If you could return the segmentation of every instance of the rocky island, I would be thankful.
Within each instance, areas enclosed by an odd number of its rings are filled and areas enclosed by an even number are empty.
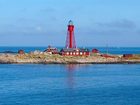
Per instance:
[[[131,54],[120,55],[104,54],[100,53],[90,52],[90,54],[86,56],[80,55],[82,56],[66,56],[59,54],[53,54],[49,52],[33,51],[35,52],[25,53],[24,51],[20,50],[19,52],[15,54],[5,53],[1,53],[0,56],[0,63],[3,64],[35,64],[110,64],[127,63],[140,63],[140,55],[129,55]]]

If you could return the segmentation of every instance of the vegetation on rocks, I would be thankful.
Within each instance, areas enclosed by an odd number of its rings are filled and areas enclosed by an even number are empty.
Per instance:
[[[6,53],[0,54],[0,63],[36,63],[40,64],[41,63],[46,64],[53,63],[64,64],[75,63],[79,64],[83,63],[81,64],[92,63],[140,63],[140,55],[133,55],[132,57],[124,58],[123,59],[123,55],[108,55],[103,56],[103,54],[90,54],[90,56],[64,56],[57,54],[53,54],[41,52],[36,51],[36,52],[27,53],[21,54],[4,54]]]

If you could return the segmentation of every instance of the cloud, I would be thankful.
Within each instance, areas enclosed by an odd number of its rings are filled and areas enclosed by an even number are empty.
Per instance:
[[[137,27],[138,26],[134,23],[136,22],[130,21],[132,20],[123,19],[122,20],[114,21],[107,23],[98,23],[96,24],[100,27],[113,28],[117,28],[120,29],[118,28],[129,29],[133,29]]]
[[[92,24],[85,27],[85,26],[80,27],[78,32],[83,35],[88,35],[103,36],[119,36],[117,35],[121,36],[125,36],[128,37],[126,36],[138,35],[140,32],[139,30],[138,32],[139,26],[133,21],[128,20],[126,19],[121,19],[123,20],[119,20],[108,22],[102,22],[94,23],[94,26],[92,22]]]
[[[138,29],[137,32],[140,36],[140,29]]]
[[[46,8],[40,9],[40,12],[47,13],[57,12],[56,11],[56,9],[51,7]]]
[[[42,31],[44,29],[40,26],[37,26],[36,29],[38,31]]]

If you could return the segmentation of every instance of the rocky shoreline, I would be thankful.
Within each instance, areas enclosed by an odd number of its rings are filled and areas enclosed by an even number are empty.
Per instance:
[[[42,53],[38,52],[40,53],[33,53],[17,54],[5,54],[7,53],[0,54],[0,64],[136,64],[136,63],[140,64],[140,57],[139,55],[135,55],[132,57],[124,58],[123,55],[116,55],[102,56],[102,54],[95,54],[88,56],[64,56],[57,54]]]

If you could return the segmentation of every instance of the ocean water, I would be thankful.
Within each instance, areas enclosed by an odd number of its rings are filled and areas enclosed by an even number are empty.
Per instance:
[[[1,64],[0,67],[0,105],[140,105],[140,64],[130,64],[132,65],[124,64],[110,64],[112,65],[101,64],[93,65],[95,64],[81,65],[58,65],[50,64],[52,65],[32,64],[18,64],[20,65],[14,64]]]
[[[97,49],[102,53],[118,54],[140,54],[140,47],[107,47],[109,48],[105,47],[87,47],[91,52],[92,50],[92,49],[96,48]],[[43,50],[47,49],[47,45],[46,47],[0,47],[0,53],[2,53],[6,51],[16,52],[14,53],[18,52],[19,49],[22,49],[26,51],[24,52],[28,52],[36,50],[45,51]],[[59,50],[63,48],[64,47],[57,47],[58,49]]]

